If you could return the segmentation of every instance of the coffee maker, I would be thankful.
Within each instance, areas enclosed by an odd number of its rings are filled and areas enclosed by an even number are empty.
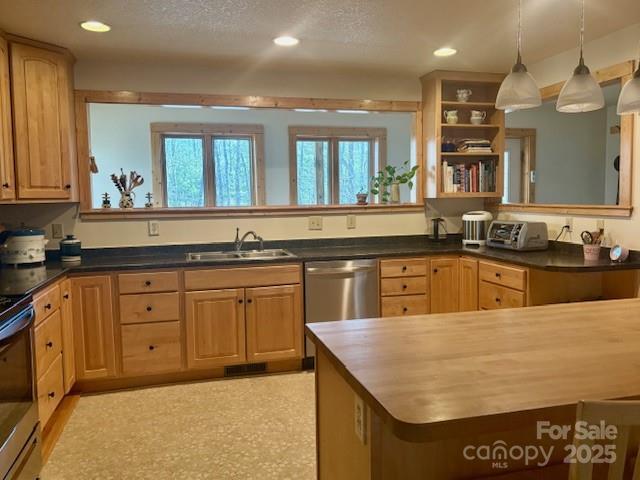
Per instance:
[[[435,241],[442,241],[447,239],[447,233],[444,219],[440,217],[435,218],[431,219],[432,225],[432,231],[428,238]]]

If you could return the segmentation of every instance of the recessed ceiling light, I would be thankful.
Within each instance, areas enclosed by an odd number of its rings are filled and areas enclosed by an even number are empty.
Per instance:
[[[350,110],[340,109],[335,111],[338,113],[349,114],[366,114],[370,113],[369,111],[365,110]]]
[[[242,106],[226,106],[220,105],[222,106],[214,106],[210,107],[213,109],[220,110],[250,110],[250,107]]]
[[[276,45],[290,47],[299,44],[299,39],[289,36],[282,36],[275,38],[273,41]]]
[[[297,108],[293,110],[296,112],[304,113],[321,112],[326,112],[329,110],[323,109],[319,109],[301,108]]]
[[[200,105],[189,105],[169,104],[164,104],[160,107],[167,108],[180,108],[193,109],[197,109],[204,108]]]
[[[88,31],[102,33],[110,31],[111,27],[108,25],[99,21],[89,20],[90,21],[85,21],[80,24],[81,28],[82,28]]]
[[[457,53],[457,50],[453,48],[448,47],[444,47],[438,49],[433,52],[434,55],[440,57],[446,57],[454,55]]]

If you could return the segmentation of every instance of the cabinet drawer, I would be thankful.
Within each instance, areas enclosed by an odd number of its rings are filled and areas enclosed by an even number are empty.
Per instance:
[[[525,294],[522,292],[490,283],[485,281],[481,281],[479,289],[479,307],[483,310],[488,310],[506,308],[515,308],[525,306]]]
[[[179,294],[175,293],[143,294],[139,295],[120,295],[120,324],[168,321],[175,321],[180,319]]]
[[[282,285],[297,284],[301,282],[301,269],[300,265],[295,264],[291,265],[285,265],[261,267],[246,267],[224,268],[201,270],[193,270],[185,272],[185,286],[186,290],[207,290],[248,287],[273,286]]]
[[[124,375],[139,375],[179,371],[181,367],[181,354],[180,321],[162,323],[129,325],[123,325],[122,330],[122,349],[123,371]]]
[[[482,261],[479,261],[479,279],[523,291],[526,289],[526,283],[527,273],[525,269]]]
[[[380,260],[380,267],[381,277],[393,277],[416,276],[426,275],[427,269],[427,262],[425,258],[410,258],[406,259],[398,259]]]
[[[426,277],[389,278],[385,278],[381,280],[381,296],[402,295],[412,295],[420,293],[426,293],[427,282]]]
[[[41,428],[44,428],[56,408],[64,396],[63,372],[62,355],[58,354],[48,369],[37,382],[37,390],[39,417],[41,424]]]
[[[119,293],[124,294],[163,292],[170,292],[178,290],[178,272],[153,272],[151,273],[119,274],[118,278],[119,286]]]
[[[381,309],[383,317],[390,316],[399,316],[425,314],[428,314],[428,304],[426,295],[409,295],[407,296],[385,297],[381,298]]]
[[[52,313],[60,308],[60,289],[58,284],[53,286],[35,295],[34,296],[33,304],[35,312],[35,324],[37,325]]]
[[[62,354],[62,331],[60,310],[57,310],[51,315],[37,326],[34,331],[34,337],[36,364],[36,374],[37,378],[41,377],[49,368],[58,355]]]

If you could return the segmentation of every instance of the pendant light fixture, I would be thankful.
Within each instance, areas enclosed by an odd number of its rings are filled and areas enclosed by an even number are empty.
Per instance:
[[[556,108],[558,112],[569,113],[577,113],[594,111],[603,108],[605,104],[604,96],[601,87],[584,62],[583,54],[585,17],[585,0],[581,0],[580,53],[579,63],[571,76],[564,85],[557,100]]]
[[[633,78],[624,85],[619,97],[617,107],[617,113],[620,115],[624,114],[639,113],[640,111],[640,59],[637,68],[633,75]]]
[[[535,81],[522,62],[521,53],[521,22],[522,0],[518,0],[518,19],[517,42],[517,58],[516,62],[508,76],[504,79],[499,89],[496,101],[496,108],[508,112],[536,107],[541,105],[541,98],[540,91]]]

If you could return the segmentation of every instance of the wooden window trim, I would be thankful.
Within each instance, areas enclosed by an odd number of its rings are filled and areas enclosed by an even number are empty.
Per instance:
[[[630,217],[633,211],[632,196],[633,183],[632,172],[635,115],[621,115],[620,120],[620,167],[619,171],[620,185],[619,201],[618,205],[590,205],[568,204],[549,204],[517,203],[509,204],[497,203],[498,211],[512,212],[539,213],[562,215],[606,216],[615,217]],[[622,86],[633,77],[635,61],[627,61],[596,71],[595,75],[600,84],[604,86],[619,82]],[[559,95],[564,82],[560,82],[540,89],[543,101],[554,99]]]
[[[202,138],[203,143],[205,203],[205,208],[221,208],[215,205],[216,194],[215,187],[215,165],[213,159],[213,139],[218,138],[251,138],[252,173],[251,186],[252,207],[265,205],[264,130],[263,125],[251,124],[177,123],[151,123],[150,128],[151,132],[153,185],[154,201],[156,207],[167,208],[166,201],[167,194],[166,187],[166,166],[164,160],[164,138]]]
[[[325,140],[329,142],[329,173],[331,178],[329,195],[331,199],[330,205],[339,205],[339,193],[338,162],[339,158],[338,147],[340,141],[359,141],[366,140],[370,141],[369,162],[370,171],[374,173],[384,168],[387,162],[387,129],[376,127],[327,127],[305,126],[289,126],[289,161],[290,183],[290,205],[298,205],[298,195],[297,148],[297,142],[306,140],[311,141]]]
[[[273,216],[290,215],[307,215],[311,212],[328,214],[365,213],[415,212],[424,210],[424,192],[426,177],[424,165],[424,137],[422,103],[417,101],[338,99],[329,99],[294,97],[250,96],[206,94],[92,90],[75,90],[76,134],[78,157],[79,213],[82,218],[91,219],[115,220],[125,218],[154,218],[159,217],[184,218],[197,216],[208,217],[237,217],[257,215]],[[405,112],[415,115],[412,136],[412,156],[419,166],[415,188],[412,193],[415,203],[395,205],[380,205],[376,204],[364,206],[347,205],[306,207],[297,205],[277,206],[242,207],[238,209],[220,208],[195,210],[183,209],[136,209],[130,210],[93,208],[92,203],[90,160],[91,152],[90,139],[89,106],[92,103],[153,105],[186,105],[247,107],[254,108],[299,109],[304,108],[334,110],[342,109],[384,112]],[[265,197],[264,186],[260,196]],[[264,156],[258,160],[264,162]]]
[[[537,132],[535,128],[507,128],[505,131],[505,139],[516,139],[520,140],[521,150],[521,154],[523,158],[524,169],[525,175],[521,175],[521,190],[524,201],[521,203],[531,203],[531,199],[535,199],[535,182],[531,182],[531,172],[536,170],[536,138]]]

